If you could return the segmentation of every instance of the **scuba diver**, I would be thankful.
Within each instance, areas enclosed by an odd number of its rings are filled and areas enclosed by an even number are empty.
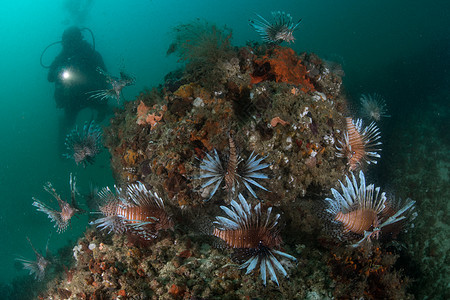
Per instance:
[[[63,34],[61,41],[50,44],[42,53],[41,58],[41,65],[46,68],[49,68],[48,77],[48,82],[55,82],[55,87],[54,96],[57,108],[64,108],[64,115],[60,122],[60,138],[64,140],[66,132],[72,128],[76,121],[78,113],[85,108],[89,108],[93,109],[97,112],[96,121],[101,122],[110,110],[107,101],[90,97],[90,92],[107,89],[108,83],[104,75],[98,72],[98,69],[106,70],[104,62],[101,56],[95,49],[95,41],[92,32],[87,28],[81,29],[75,26],[66,29]],[[42,64],[42,56],[51,45],[62,43],[62,50],[56,57],[49,67]],[[87,30],[92,34],[93,42],[93,46],[83,39],[82,30]]]

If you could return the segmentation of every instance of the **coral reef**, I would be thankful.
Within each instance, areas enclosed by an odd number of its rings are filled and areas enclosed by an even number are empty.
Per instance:
[[[332,253],[332,257],[329,259],[330,273],[336,284],[334,291],[334,296],[338,299],[353,299],[357,298],[370,299],[415,299],[411,295],[406,293],[404,288],[407,284],[407,278],[395,269],[394,265],[397,260],[397,256],[389,251],[383,251],[380,247],[376,247],[371,250],[363,249],[358,248],[352,252],[345,251],[341,248],[336,248],[336,252]]]
[[[167,108],[164,104],[160,109],[160,110],[156,112],[152,112],[152,111],[157,110],[157,104],[153,105],[152,110],[148,107],[141,101],[138,107],[137,108],[137,119],[136,123],[139,125],[143,125],[148,124],[153,128],[155,126],[162,120],[164,113],[167,109]]]
[[[260,57],[252,53],[258,52],[247,47],[237,50],[234,57],[228,61],[238,69],[216,80],[225,82],[224,90],[209,90],[202,85],[202,76],[196,81],[184,84],[172,92],[166,88],[152,93],[141,94],[136,101],[126,105],[125,110],[117,114],[105,136],[105,142],[112,155],[112,165],[117,183],[121,185],[139,180],[151,186],[163,186],[171,204],[180,207],[197,206],[203,203],[201,181],[194,179],[198,173],[198,160],[214,149],[221,153],[228,153],[228,135],[230,131],[235,131],[234,140],[243,157],[248,157],[253,152],[268,157],[264,160],[270,164],[268,174],[272,179],[264,183],[264,187],[273,192],[263,192],[264,199],[277,205],[289,203],[300,197],[305,197],[308,191],[316,193],[333,187],[345,168],[345,161],[335,157],[335,142],[345,130],[345,99],[340,91],[341,79],[330,72],[315,55],[296,55],[291,49],[277,46],[266,50]],[[270,64],[262,61],[269,61],[272,68],[260,76],[259,83],[251,83],[261,64]],[[143,119],[151,113],[161,117],[155,127]],[[309,76],[304,61],[308,62],[309,69],[324,71],[314,76]],[[297,73],[291,70],[303,69]],[[220,189],[216,193],[224,194]]]
[[[305,65],[302,64],[301,60],[291,48],[285,48],[278,47],[268,50],[267,54],[260,58],[254,60],[254,71],[251,75],[252,80],[251,83],[254,84],[267,80],[271,80],[277,82],[284,82],[295,85],[301,85],[301,89],[303,92],[314,91],[314,87],[307,76],[308,71]],[[294,89],[293,94],[297,93]]]
[[[129,243],[124,236],[115,235],[108,239],[93,230],[88,230],[83,238],[78,241],[76,261],[69,275],[56,279],[49,284],[49,290],[40,297],[47,299],[51,295],[56,299],[110,299],[114,298],[125,299],[188,299],[193,298],[236,299],[248,297],[254,298],[263,295],[272,298],[282,296],[288,298],[303,297],[310,293],[315,293],[322,296],[331,296],[327,290],[331,282],[324,280],[326,273],[326,262],[316,262],[321,257],[316,253],[315,262],[302,260],[302,269],[296,268],[294,264],[289,264],[290,280],[280,280],[280,289],[264,287],[256,274],[245,275],[225,252],[210,246],[208,242],[199,240],[198,236],[188,236],[184,231],[162,237],[147,247],[137,247]],[[313,288],[308,286],[308,281],[315,283]]]
[[[171,51],[188,61],[185,72],[175,72],[168,75],[165,84],[156,89],[142,92],[135,101],[124,103],[124,108],[117,112],[104,134],[117,186],[124,188],[139,182],[164,196],[164,206],[173,213],[174,230],[161,231],[153,238],[142,241],[119,232],[109,233],[90,228],[73,249],[75,263],[68,269],[65,276],[55,278],[48,283],[48,290],[40,297],[58,299],[233,299],[263,298],[272,299],[326,299],[351,297],[376,298],[397,297],[403,299],[410,297],[406,290],[408,280],[396,266],[398,249],[376,239],[370,248],[355,249],[337,241],[323,230],[324,199],[348,170],[347,161],[336,156],[336,140],[343,140],[348,112],[340,75],[334,72],[315,54],[297,54],[292,49],[275,45],[258,45],[236,48],[229,47],[230,36],[205,22],[179,26]],[[230,203],[227,189],[215,188],[215,183],[207,184],[201,177],[202,160],[210,171],[219,168],[207,163],[219,159],[210,153],[228,154],[226,170],[236,175],[261,180],[262,190],[240,189],[240,205],[233,195]],[[258,242],[242,248],[240,242],[229,238],[236,233],[232,224],[239,213],[242,230],[255,230],[248,237],[263,237]],[[236,258],[236,253],[248,254],[242,267],[247,269],[247,275],[232,258]],[[214,226],[212,218],[221,214],[220,207],[229,217],[217,218]],[[246,173],[239,173],[239,163],[248,166]],[[265,287],[259,276],[270,279]],[[206,51],[210,57],[201,58],[202,51]],[[214,188],[214,198],[206,201]],[[212,231],[224,241],[211,236]],[[135,221],[126,219],[127,226]],[[258,199],[251,197],[256,191]]]
[[[185,70],[184,75],[189,82],[200,79],[204,85],[212,87],[218,87],[222,83],[221,80],[228,69],[220,67],[232,57],[234,51],[231,45],[231,40],[232,34],[230,29],[225,27],[221,28],[214,24],[209,23],[206,21],[198,19],[190,23],[182,24],[173,28],[174,41],[168,49],[167,54],[175,53],[180,59],[186,61],[187,65]]]
[[[65,274],[49,282],[47,291],[41,293],[40,299],[113,299],[189,299],[193,298],[222,299],[269,298],[292,299],[316,299],[351,298],[364,296],[368,298],[413,299],[405,290],[407,279],[394,266],[398,256],[377,246],[372,249],[340,247],[322,240],[322,244],[311,247],[306,239],[292,247],[285,245],[283,249],[299,258],[297,265],[288,260],[282,260],[290,279],[279,280],[279,287],[275,288],[275,283],[269,283],[267,287],[262,284],[258,274],[245,274],[226,252],[211,246],[211,240],[180,230],[162,236],[144,247],[133,244],[123,235],[105,236],[90,228],[74,247],[75,264]]]

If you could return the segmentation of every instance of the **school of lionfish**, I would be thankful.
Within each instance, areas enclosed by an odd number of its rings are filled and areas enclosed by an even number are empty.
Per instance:
[[[215,148],[199,162],[197,180],[201,181],[200,189],[208,191],[204,202],[211,200],[221,186],[227,193],[227,206],[220,206],[224,216],[216,216],[211,226],[210,235],[220,240],[234,252],[233,258],[241,263],[239,269],[246,269],[246,274],[259,271],[263,285],[267,285],[267,278],[279,286],[278,276],[288,277],[285,262],[298,261],[295,257],[280,250],[282,242],[280,223],[281,215],[272,213],[273,207],[263,208],[257,194],[258,189],[267,191],[261,181],[269,178],[265,171],[271,164],[264,161],[268,156],[261,157],[253,152],[246,158],[238,154],[232,132],[228,136],[229,153],[219,153]],[[331,189],[331,197],[324,200],[327,206],[325,219],[333,228],[332,234],[341,241],[350,242],[351,247],[358,247],[393,231],[395,226],[400,227],[415,216],[414,207],[415,201],[408,198],[403,201],[388,195],[373,184],[367,184],[363,171],[368,165],[376,164],[380,157],[381,145],[381,133],[376,123],[383,117],[388,117],[385,102],[379,94],[361,96],[361,114],[372,122],[364,127],[362,119],[346,118],[346,130],[336,146],[336,156],[346,160],[349,172],[339,184],[339,189]],[[124,187],[104,188],[97,193],[101,203],[97,213],[102,216],[89,224],[113,234],[125,234],[143,240],[152,240],[158,237],[160,231],[174,228],[174,222],[164,204],[163,198],[142,182],[134,182]],[[85,124],[81,130],[75,129],[67,136],[66,145],[69,152],[65,156],[86,167],[102,149],[101,128],[92,121]],[[55,209],[33,197],[33,204],[37,210],[46,214],[55,225],[58,233],[64,232],[68,227],[73,216],[83,212],[76,203],[77,190],[75,177],[70,174],[70,198],[65,202],[49,182],[43,188],[57,201],[59,208]],[[294,41],[293,33],[302,21],[294,22],[291,16],[283,12],[273,12],[274,23],[260,17],[249,22],[261,36],[264,42],[275,44]],[[47,253],[45,257],[31,245],[36,255],[36,261],[20,259],[24,267],[40,281],[44,278],[46,268],[52,261]],[[111,76],[100,70],[108,78],[113,87],[109,90],[96,92],[92,97],[119,99],[122,88],[133,83],[134,79],[122,74],[120,79]],[[246,190],[255,200],[256,205],[249,203],[244,196]]]

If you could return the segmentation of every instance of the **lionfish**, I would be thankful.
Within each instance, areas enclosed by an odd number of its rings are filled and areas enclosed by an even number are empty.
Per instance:
[[[302,19],[295,23],[294,23],[291,15],[280,11],[272,12],[272,15],[275,21],[271,23],[264,18],[258,14],[255,14],[260,18],[258,19],[249,21],[251,26],[260,34],[264,42],[278,44],[284,41],[289,43],[295,40],[293,33],[297,28],[302,20]]]
[[[387,200],[386,193],[380,191],[380,187],[375,187],[374,184],[366,185],[365,176],[361,170],[359,173],[359,185],[353,173],[351,179],[346,176],[346,187],[340,180],[339,182],[342,190],[342,194],[332,187],[331,191],[334,198],[326,198],[325,201],[329,203],[329,208],[325,211],[331,215],[331,222],[339,226],[338,237],[341,239],[351,236],[363,236],[360,240],[351,246],[356,247],[365,241],[370,241],[372,237],[378,238],[380,231],[388,226],[403,220],[407,217],[408,213],[414,209],[415,201],[408,198],[405,202],[392,200]]]
[[[99,193],[99,197],[105,203],[100,208],[100,212],[105,216],[90,223],[91,225],[95,225],[102,230],[109,229],[109,233],[112,232],[121,234],[126,233],[136,236],[145,240],[151,240],[157,237],[159,231],[172,228],[174,224],[164,206],[163,200],[155,193],[147,189],[143,183],[139,182],[128,185],[125,191],[115,186],[116,193],[112,192],[108,187],[102,189]]]
[[[391,117],[385,113],[387,112],[385,100],[380,95],[376,93],[372,95],[366,95],[362,94],[360,99],[361,105],[361,109],[362,115],[368,119],[372,119],[376,121],[380,121],[381,117]]]
[[[134,85],[135,81],[135,78],[126,74],[122,70],[120,73],[120,78],[115,77],[109,74],[101,68],[97,66],[97,72],[105,76],[107,83],[111,85],[110,89],[99,90],[90,92],[88,93],[93,94],[88,98],[93,99],[99,99],[102,101],[107,100],[110,98],[116,99],[119,104],[122,93],[122,89],[127,86]]]
[[[225,182],[225,188],[228,192],[230,198],[235,195],[241,183],[246,187],[253,197],[257,198],[256,194],[251,185],[253,185],[266,191],[269,191],[255,180],[260,179],[268,179],[268,176],[260,171],[270,166],[270,164],[261,162],[268,156],[259,158],[253,151],[246,161],[240,166],[239,166],[243,159],[237,154],[237,150],[234,142],[231,136],[229,138],[229,155],[226,163],[221,161],[215,148],[212,154],[207,153],[205,158],[201,161],[200,168],[200,175],[197,177],[201,179],[207,178],[208,180],[200,186],[204,188],[214,184],[214,188],[210,193],[209,197],[206,201],[210,200],[216,192],[223,181]]]
[[[272,218],[272,207],[270,207],[263,213],[261,209],[261,202],[255,206],[249,205],[243,195],[238,194],[239,203],[232,199],[230,208],[223,206],[220,207],[228,217],[217,216],[214,224],[215,228],[212,234],[225,242],[227,246],[234,249],[234,258],[242,262],[240,269],[246,269],[246,274],[250,273],[258,267],[260,270],[260,275],[264,285],[266,285],[266,278],[268,274],[272,281],[279,285],[276,272],[277,271],[287,278],[287,273],[277,256],[296,262],[296,258],[288,254],[275,249],[279,247],[282,242],[278,225],[280,214],[277,214]]]
[[[350,172],[360,168],[365,164],[377,163],[376,159],[381,157],[378,153],[381,149],[379,145],[383,144],[379,141],[380,137],[380,133],[378,128],[373,121],[368,127],[363,128],[361,119],[356,120],[356,123],[353,122],[352,118],[348,117],[346,118],[347,130],[344,135],[344,141],[338,140],[336,147],[338,151],[336,154],[338,157],[347,158]]]
[[[42,254],[35,249],[31,242],[29,238],[27,236],[27,239],[31,246],[36,256],[36,260],[34,261],[28,260],[21,258],[16,258],[16,260],[22,263],[23,269],[25,269],[29,271],[29,275],[33,275],[34,273],[34,278],[39,281],[43,280],[45,276],[45,272],[47,267],[50,263],[50,261],[45,258]],[[46,250],[46,256],[49,256],[48,245],[49,240],[47,241]]]
[[[100,126],[96,125],[94,121],[89,122],[85,122],[83,129],[79,132],[77,125],[66,137],[65,144],[67,149],[71,153],[64,154],[64,158],[73,159],[77,165],[82,164],[85,168],[88,163],[93,164],[95,156],[102,151],[102,131]]]
[[[80,210],[76,203],[75,199],[78,192],[76,188],[76,178],[70,174],[69,182],[71,193],[71,204],[61,199],[60,195],[56,191],[50,182],[48,182],[44,185],[44,189],[56,199],[59,205],[60,211],[54,210],[48,206],[44,204],[36,198],[33,197],[31,198],[35,201],[31,204],[37,208],[37,210],[43,212],[55,223],[54,227],[56,227],[58,233],[64,232],[67,228],[69,224],[71,219],[75,213],[79,212]]]

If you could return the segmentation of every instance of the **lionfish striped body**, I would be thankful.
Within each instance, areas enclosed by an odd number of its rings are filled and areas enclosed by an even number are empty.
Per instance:
[[[352,173],[352,180],[346,176],[347,187],[341,181],[340,183],[342,194],[333,188],[331,190],[334,198],[325,198],[330,207],[326,210],[331,216],[331,222],[336,224],[341,228],[337,235],[340,239],[350,236],[362,236],[364,237],[353,246],[359,246],[363,241],[368,240],[373,236],[377,237],[382,228],[400,221],[406,218],[405,212],[411,210],[415,202],[410,199],[406,200],[401,206],[397,206],[388,214],[386,210],[386,204],[388,203],[385,192],[380,193],[380,188],[376,187],[372,184],[366,186],[365,176],[361,170],[359,173],[359,184]]]
[[[378,222],[377,214],[374,210],[370,209],[359,209],[346,213],[338,212],[335,217],[335,220],[341,222],[343,226],[345,232],[352,232],[358,234],[362,234],[372,226],[376,227]]]
[[[279,235],[272,232],[263,226],[259,228],[255,228],[232,230],[223,230],[216,228],[214,230],[213,235],[225,241],[229,247],[234,248],[257,248],[260,243],[265,245],[270,248],[279,246],[281,243],[281,239]]]
[[[260,270],[260,275],[264,285],[266,285],[267,274],[271,280],[278,285],[278,281],[276,271],[280,272],[287,278],[287,272],[276,256],[280,256],[291,260],[296,261],[295,257],[275,249],[280,246],[282,240],[279,233],[278,222],[281,215],[277,214],[273,218],[271,214],[272,210],[271,206],[263,215],[260,203],[253,207],[247,203],[246,199],[239,193],[239,203],[234,200],[231,201],[231,208],[221,206],[221,209],[227,214],[228,218],[218,216],[214,222],[215,228],[212,234],[221,239],[231,248],[235,249],[235,257],[244,262],[240,267],[242,269],[247,269],[246,274],[250,273],[258,267]]]
[[[31,204],[37,208],[37,210],[46,213],[51,220],[51,221],[55,222],[55,226],[57,229],[58,233],[64,232],[67,228],[69,224],[71,219],[79,210],[76,206],[75,200],[75,196],[77,192],[76,187],[76,177],[72,178],[72,174],[71,173],[69,181],[71,192],[71,198],[72,202],[71,204],[61,199],[60,195],[56,191],[53,187],[49,181],[43,188],[54,197],[57,201],[61,211],[54,210],[37,199],[38,198],[33,197],[34,202]]]
[[[210,193],[208,200],[210,200],[217,191],[222,182],[225,181],[225,188],[228,192],[229,198],[231,198],[235,195],[241,184],[244,185],[253,197],[257,198],[255,191],[253,189],[252,185],[264,190],[268,190],[256,181],[258,179],[268,179],[268,176],[260,171],[270,166],[270,164],[261,162],[268,156],[260,158],[252,152],[248,159],[243,163],[241,165],[242,159],[237,153],[236,147],[232,137],[229,137],[229,155],[226,163],[222,162],[216,150],[214,149],[212,154],[207,153],[205,158],[201,161],[200,168],[200,174],[197,178],[204,179],[209,179],[201,185],[201,188],[205,188],[214,184],[214,188]]]
[[[162,199],[156,194],[146,188],[144,184],[138,182],[127,187],[126,192],[116,187],[116,195],[108,187],[99,192],[99,197],[106,203],[99,208],[104,217],[90,223],[95,224],[101,229],[109,229],[109,232],[122,233],[128,233],[139,237],[145,240],[150,240],[156,238],[160,230],[168,229],[173,227],[173,223],[166,210]]]
[[[259,19],[254,20],[250,20],[250,24],[261,36],[264,42],[278,44],[284,41],[289,43],[295,40],[293,33],[298,27],[302,19],[301,19],[295,24],[291,15],[280,11],[275,12],[271,12],[275,22],[271,23],[261,16],[256,14]]]
[[[83,128],[80,132],[76,126],[66,137],[65,144],[70,153],[64,154],[65,157],[69,159],[73,159],[77,165],[82,164],[85,168],[88,163],[93,164],[95,156],[101,152],[102,148],[102,133],[101,128],[92,121],[90,123],[86,122]]]
[[[234,188],[236,179],[236,172],[239,161],[239,157],[237,153],[236,147],[234,141],[230,136],[229,138],[229,156],[228,160],[226,173],[224,177],[225,185],[226,183],[226,188],[231,191]]]
[[[383,144],[379,141],[380,137],[380,133],[378,128],[373,121],[368,127],[362,128],[362,119],[358,119],[355,124],[351,118],[347,116],[346,121],[347,130],[344,135],[344,141],[338,141],[338,145],[336,147],[338,151],[336,154],[339,157],[347,158],[350,172],[359,169],[366,164],[377,163],[376,159],[380,158],[379,151],[381,151],[380,145]]]

